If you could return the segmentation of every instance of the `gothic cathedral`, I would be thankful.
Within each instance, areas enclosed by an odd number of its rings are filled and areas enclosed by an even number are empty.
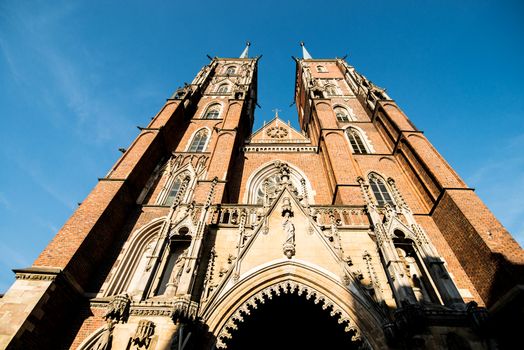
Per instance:
[[[250,58],[246,47],[240,58],[213,58],[190,83],[177,90],[90,193],[30,268],[15,269],[16,281],[0,300],[0,348],[15,349],[143,350],[256,349],[490,349],[509,347],[518,338],[523,316],[524,253],[512,237],[389,96],[343,59],[313,59],[303,46],[303,58],[296,60],[295,95],[300,131],[276,117],[257,131],[252,130],[257,97],[258,57]]]

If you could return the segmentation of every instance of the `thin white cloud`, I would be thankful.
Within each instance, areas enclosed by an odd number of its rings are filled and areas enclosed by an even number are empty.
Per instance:
[[[57,201],[69,209],[74,210],[75,208],[75,201],[68,195],[62,192],[46,181],[45,177],[37,167],[35,160],[31,160],[18,150],[16,151],[7,152],[7,157],[14,163],[36,184],[49,195]]]
[[[18,84],[30,85],[32,93],[39,95],[50,111],[41,115],[52,121],[56,127],[68,129],[87,143],[99,144],[110,139],[122,127],[122,111],[115,110],[114,102],[101,94],[98,86],[97,71],[93,67],[103,65],[104,56],[92,56],[88,47],[83,46],[82,40],[75,41],[75,50],[63,43],[63,33],[69,16],[74,16],[77,8],[66,3],[63,8],[57,10],[56,6],[38,11],[24,11],[22,6],[15,6],[5,15],[8,28],[0,31],[0,49],[11,73]]]

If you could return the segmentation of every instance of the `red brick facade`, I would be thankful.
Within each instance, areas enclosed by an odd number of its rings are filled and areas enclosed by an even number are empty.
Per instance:
[[[442,259],[458,290],[469,292],[462,294],[465,302],[474,301],[489,308],[524,281],[524,253],[517,243],[479,199],[391,99],[342,60],[297,60],[296,99],[300,125],[304,135],[302,141],[283,143],[269,137],[250,140],[256,94],[257,59],[214,59],[195,79],[193,83],[176,93],[137,137],[109,172],[96,186],[29,269],[35,273],[41,268],[59,269],[64,281],[51,283],[46,294],[50,299],[39,303],[53,305],[54,313],[49,312],[42,320],[67,328],[67,322],[77,325],[62,339],[52,339],[53,346],[75,349],[92,333],[104,324],[104,306],[89,306],[89,298],[100,297],[120,262],[120,251],[131,235],[153,220],[168,215],[170,206],[164,203],[173,177],[166,169],[171,166],[170,160],[180,159],[180,165],[202,170],[185,201],[200,204],[245,204],[254,173],[277,159],[304,173],[312,190],[310,204],[365,207],[368,203],[358,178],[367,180],[370,173],[393,179],[398,191]],[[10,344],[14,349],[45,341],[38,328],[47,328],[29,315]],[[368,149],[367,154],[357,154],[352,147],[346,132],[347,127],[356,128]],[[209,138],[205,147],[200,152],[190,152],[189,148],[197,132],[206,128]],[[60,293],[50,291],[68,284],[77,296],[58,300]],[[337,105],[349,109],[351,120],[340,122],[333,110]],[[218,119],[206,119],[206,112],[213,103],[220,103],[220,114]],[[275,151],[252,151],[244,147],[275,147]],[[226,74],[224,70],[233,64],[238,73]],[[338,89],[334,94],[326,92],[330,83]],[[218,86],[228,84],[228,92],[218,92]],[[37,331],[27,330],[28,321]],[[322,65],[327,72],[320,72],[317,65]],[[310,147],[307,152],[296,148]]]

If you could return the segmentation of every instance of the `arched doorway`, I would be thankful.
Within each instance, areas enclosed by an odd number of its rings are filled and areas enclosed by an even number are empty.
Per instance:
[[[228,350],[261,349],[300,349],[304,350],[311,349],[357,349],[362,345],[362,341],[356,337],[354,331],[346,331],[347,323],[338,321],[337,317],[332,316],[333,308],[323,303],[300,293],[296,290],[286,293],[266,295],[263,303],[257,301],[257,308],[249,307],[249,314],[245,313],[242,322],[235,322],[236,328],[230,332],[231,338],[227,339],[226,344]]]

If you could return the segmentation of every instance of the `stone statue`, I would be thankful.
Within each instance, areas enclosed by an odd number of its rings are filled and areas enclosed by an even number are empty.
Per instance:
[[[294,215],[293,214],[289,197],[284,197],[283,201],[282,210],[282,215],[284,219],[282,223],[283,230],[285,234],[285,240],[283,244],[283,251],[285,255],[289,258],[295,255],[295,227],[290,218]]]
[[[112,320],[117,322],[126,322],[129,315],[130,299],[127,294],[121,295],[115,295],[109,305],[108,310],[103,317],[107,320]]]
[[[178,283],[182,274],[185,263],[187,256],[186,251],[183,251],[178,257],[174,265],[170,276],[169,281],[166,286],[165,296],[174,296],[178,285]]]
[[[403,264],[405,275],[407,276],[417,301],[422,302],[429,302],[432,301],[422,280],[422,274],[415,258],[407,254],[406,251],[400,248],[396,248],[398,254]]]
[[[282,226],[284,230],[285,234],[286,232],[285,244],[293,244],[294,246],[295,238],[295,228],[293,223],[291,222],[290,217],[290,212],[286,211],[284,215],[284,219],[282,222]]]

